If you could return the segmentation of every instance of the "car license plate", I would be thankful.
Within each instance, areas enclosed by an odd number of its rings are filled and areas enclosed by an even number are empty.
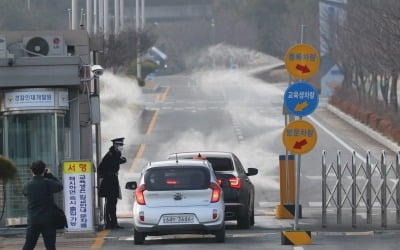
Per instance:
[[[184,214],[186,215],[164,215],[163,218],[163,223],[166,224],[193,224],[194,222],[194,216],[189,214],[188,215]]]

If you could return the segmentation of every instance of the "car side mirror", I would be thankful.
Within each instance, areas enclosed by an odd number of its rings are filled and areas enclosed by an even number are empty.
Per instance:
[[[256,168],[248,168],[248,172],[246,174],[247,176],[251,176],[259,174],[258,173],[258,169]]]
[[[137,188],[137,182],[135,181],[131,181],[133,182],[127,182],[125,186],[125,189],[134,190]]]

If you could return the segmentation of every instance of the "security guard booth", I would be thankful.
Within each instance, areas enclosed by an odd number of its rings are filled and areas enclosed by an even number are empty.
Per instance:
[[[90,54],[89,37],[86,31],[82,30],[68,31],[0,31],[0,153],[15,162],[18,168],[17,178],[8,182],[6,186],[5,217],[0,223],[9,226],[26,224],[27,201],[22,192],[22,188],[32,176],[29,166],[32,161],[42,159],[55,175],[62,181],[62,162],[71,159],[93,160],[93,147],[90,97],[93,89],[90,73]],[[58,202],[62,204],[62,192],[55,197]]]

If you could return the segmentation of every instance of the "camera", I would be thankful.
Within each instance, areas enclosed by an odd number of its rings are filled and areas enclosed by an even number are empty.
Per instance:
[[[91,70],[95,76],[101,76],[103,74],[104,70],[102,66],[98,65],[92,65],[91,68]]]

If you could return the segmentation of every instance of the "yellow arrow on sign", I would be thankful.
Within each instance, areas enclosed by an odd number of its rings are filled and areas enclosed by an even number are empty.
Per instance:
[[[300,112],[304,110],[304,109],[308,107],[308,102],[306,101],[303,102],[296,105],[295,110],[296,112]]]

